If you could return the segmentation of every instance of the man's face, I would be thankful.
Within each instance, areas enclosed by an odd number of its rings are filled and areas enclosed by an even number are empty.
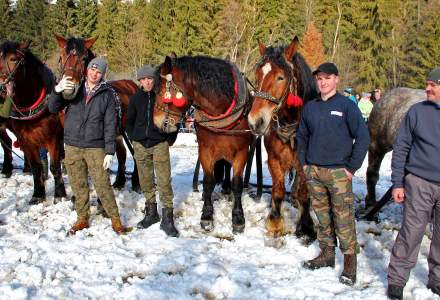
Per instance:
[[[145,78],[140,79],[141,86],[143,87],[144,91],[148,92],[152,90],[154,86],[154,78],[149,77],[145,77]]]
[[[436,83],[433,81],[428,80],[426,86],[425,90],[427,95],[427,99],[431,101],[435,101],[440,103],[440,84]]]
[[[319,91],[320,91],[321,95],[327,95],[336,92],[337,86],[339,82],[339,78],[337,75],[324,73],[325,72],[319,72],[316,76],[317,83]]]
[[[381,97],[381,91],[379,90],[375,90],[375,92],[374,96],[376,100],[379,100]]]
[[[87,81],[89,85],[97,85],[101,80],[103,76],[103,74],[96,68],[92,67],[92,68],[87,69]]]

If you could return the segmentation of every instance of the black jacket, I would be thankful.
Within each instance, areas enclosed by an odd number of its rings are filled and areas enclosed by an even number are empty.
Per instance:
[[[440,106],[432,101],[423,101],[412,106],[407,113],[399,128],[393,147],[392,164],[391,163],[392,173],[391,178],[394,188],[404,187],[404,177],[407,173],[411,173],[428,181],[440,184]]]
[[[153,117],[153,111],[155,103],[155,99],[156,95],[153,91],[147,92],[140,90],[130,98],[128,107],[125,128],[129,139],[139,142],[146,148],[152,147],[162,142],[167,141],[171,144],[174,142],[177,136],[177,132],[175,133],[169,134],[161,132],[158,128],[154,126]]]
[[[56,113],[65,108],[64,135],[64,142],[69,145],[84,148],[104,148],[106,154],[115,154],[115,146],[117,117],[114,94],[110,89],[111,87],[106,83],[102,83],[98,90],[94,94],[87,105],[85,101],[85,87],[83,83],[75,98],[71,100],[65,100],[61,95],[53,91],[50,96],[48,106],[50,112]]]
[[[337,93],[326,101],[323,101],[320,97],[307,103],[303,109],[297,137],[299,152],[299,159],[302,165],[311,164],[331,168],[344,167],[353,174],[360,168],[365,157],[368,147],[370,141],[368,129],[357,106],[348,98]]]

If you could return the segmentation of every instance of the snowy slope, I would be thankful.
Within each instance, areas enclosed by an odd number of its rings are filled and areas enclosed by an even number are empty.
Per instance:
[[[175,194],[176,223],[182,238],[168,238],[159,228],[159,223],[145,230],[136,230],[125,236],[117,236],[111,229],[110,220],[96,214],[96,193],[91,192],[92,210],[91,227],[71,237],[65,235],[77,217],[69,200],[53,205],[53,178],[46,182],[48,201],[35,207],[27,204],[32,194],[32,178],[15,169],[11,179],[0,178],[0,229],[0,299],[385,299],[386,271],[392,245],[401,221],[401,205],[389,204],[379,216],[382,223],[358,222],[358,237],[361,248],[358,264],[358,281],[354,288],[339,284],[338,277],[342,267],[342,254],[337,251],[337,268],[312,271],[302,268],[303,261],[314,257],[319,251],[316,242],[307,248],[291,234],[275,241],[265,237],[264,220],[269,210],[270,196],[266,193],[258,203],[245,192],[242,199],[247,223],[244,234],[233,235],[231,228],[231,203],[216,188],[215,195],[215,230],[207,235],[199,226],[202,205],[200,192],[192,192],[192,175],[197,156],[197,146],[194,135],[180,133],[176,143],[171,149],[173,186]],[[418,262],[412,273],[404,294],[406,299],[432,299],[436,296],[426,289],[428,269],[426,258],[429,250],[429,239],[424,237]],[[115,192],[124,224],[134,226],[142,218],[143,196],[131,191],[130,186],[126,190]],[[385,193],[390,184],[390,153],[381,167],[381,177],[378,187],[378,197]],[[359,202],[366,194],[365,180],[366,160],[354,181],[354,190]],[[293,232],[295,209],[285,201],[284,212],[289,227]],[[265,183],[271,183],[265,166]],[[17,167],[23,163],[14,157],[14,163]],[[65,177],[69,197],[72,192]],[[132,161],[130,157],[128,170],[132,171]]]

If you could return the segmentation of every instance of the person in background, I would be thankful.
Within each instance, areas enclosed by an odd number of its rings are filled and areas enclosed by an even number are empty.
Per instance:
[[[306,176],[308,189],[311,200],[312,207],[316,214],[318,221],[317,237],[321,251],[317,257],[304,263],[304,268],[313,269],[335,266],[335,255],[336,239],[338,239],[340,248],[344,256],[344,267],[339,279],[343,284],[352,285],[356,282],[358,245],[356,235],[354,211],[354,195],[352,191],[352,176],[361,166],[366,154],[369,143],[369,135],[368,130],[359,110],[353,102],[337,92],[337,85],[339,81],[338,68],[332,63],[323,63],[314,72],[320,94],[318,98],[309,102],[304,106],[297,136],[299,161],[303,167]]]
[[[345,89],[343,95],[348,98],[353,102],[356,104],[357,104],[357,102],[353,92],[353,89],[350,87]]]
[[[98,196],[107,214],[111,219],[113,230],[118,234],[122,234],[128,231],[121,223],[118,208],[107,170],[111,165],[116,146],[116,133],[117,123],[116,100],[111,87],[104,79],[107,68],[107,62],[102,58],[93,58],[87,66],[87,75],[75,98],[71,100],[64,99],[62,93],[65,89],[72,89],[74,85],[70,77],[64,76],[56,86],[50,96],[48,107],[50,112],[57,113],[65,108],[64,136],[65,148],[65,157],[64,162],[75,199],[75,209],[77,213],[77,220],[69,231],[72,235],[79,231],[89,227],[89,216],[90,210],[89,197],[88,174],[90,173]]]
[[[361,98],[358,104],[359,110],[361,111],[363,119],[364,119],[365,123],[368,123],[368,119],[370,114],[373,107],[373,104],[370,99],[371,97],[371,93],[363,93]]]
[[[381,90],[378,88],[375,89],[375,90],[371,92],[371,99],[370,99],[373,104],[374,104],[381,99]]]
[[[129,138],[133,141],[134,157],[138,166],[140,185],[143,191],[145,199],[145,205],[144,218],[137,225],[138,228],[147,228],[156,223],[160,220],[157,209],[156,194],[156,189],[154,183],[154,176],[156,173],[157,187],[162,205],[162,219],[160,227],[168,236],[178,237],[179,233],[174,224],[173,201],[174,196],[171,183],[171,168],[169,148],[169,142],[173,143],[178,133],[167,134],[160,131],[154,126],[153,115],[153,110],[155,105],[156,93],[154,92],[156,68],[150,65],[145,65],[137,71],[137,79],[141,85],[141,89],[130,98],[126,120],[126,131]]]
[[[421,244],[427,224],[432,221],[433,231],[428,258],[428,264],[429,270],[427,287],[435,294],[440,295],[440,160],[439,156],[440,152],[440,68],[435,68],[428,74],[425,88],[427,100],[413,105],[408,111],[400,126],[393,146],[392,165],[391,163],[392,173],[391,178],[393,185],[392,195],[395,202],[404,204],[402,224],[392,250],[388,270],[388,285],[387,294],[390,299],[403,299],[403,290],[408,280],[412,268],[416,265]]]

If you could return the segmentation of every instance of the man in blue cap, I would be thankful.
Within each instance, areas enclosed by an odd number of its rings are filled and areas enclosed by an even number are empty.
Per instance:
[[[428,259],[429,270],[427,287],[435,294],[440,295],[440,150],[440,68],[435,68],[428,75],[425,88],[427,100],[413,105],[408,111],[400,126],[393,148],[391,180],[393,184],[392,194],[395,202],[404,204],[402,224],[392,250],[388,271],[388,289],[387,294],[390,299],[402,299],[404,286],[408,280],[411,270],[417,263],[419,249],[428,223],[433,222],[433,232]]]
[[[107,61],[102,58],[94,58],[88,63],[86,80],[82,84],[74,98],[68,100],[63,97],[63,91],[72,89],[74,85],[70,77],[64,76],[56,86],[49,99],[49,112],[56,113],[65,109],[64,135],[64,141],[66,145],[64,162],[75,199],[75,209],[77,213],[77,220],[69,231],[70,234],[74,234],[78,231],[89,227],[89,213],[90,208],[89,201],[88,173],[90,173],[98,196],[107,214],[111,219],[113,230],[118,234],[124,234],[127,230],[121,223],[118,208],[106,169],[110,168],[115,150],[116,129],[117,125],[116,100],[110,85],[105,82],[104,77],[107,70]]]

